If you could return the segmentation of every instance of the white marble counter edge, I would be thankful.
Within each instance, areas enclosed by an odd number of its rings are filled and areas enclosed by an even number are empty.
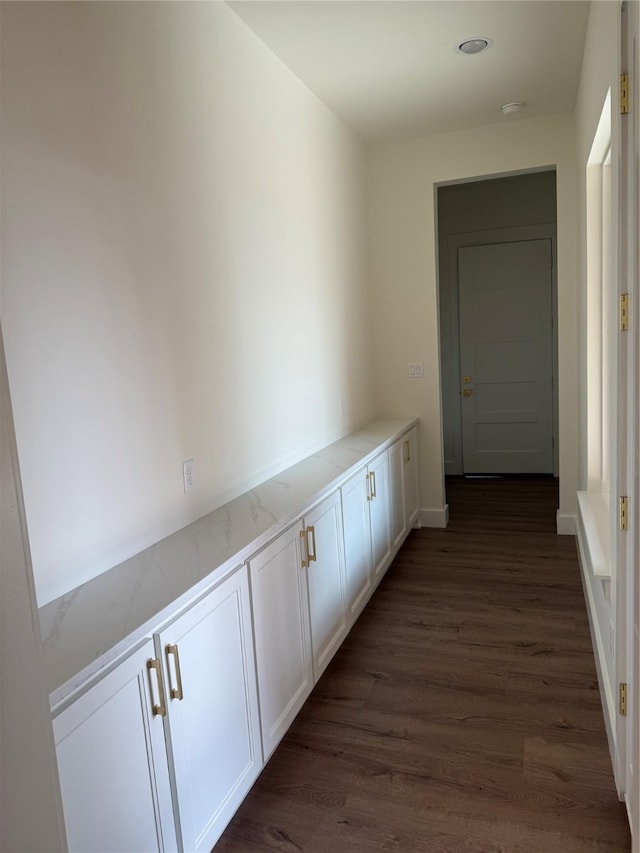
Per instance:
[[[377,455],[385,450],[419,422],[416,418],[387,418],[374,421],[336,441],[235,499],[239,501],[264,486],[285,477],[286,473],[315,460],[322,460],[323,453],[349,440],[350,436],[363,438],[369,433],[376,434],[376,429],[394,427],[392,431],[334,478],[328,480],[300,504],[295,505],[279,519],[257,536],[248,541],[232,555],[218,563],[208,574],[197,581],[176,597],[170,599],[149,618],[106,647],[92,652],[94,656],[78,669],[55,660],[56,654],[45,654],[45,669],[56,663],[55,672],[58,676],[50,690],[50,705],[53,713],[58,713],[85,690],[148,640],[236,570],[241,568],[250,557],[254,555],[343,484]],[[50,611],[62,602],[72,602],[81,591],[104,577],[101,575],[41,609],[41,613]],[[197,524],[235,502],[232,501],[186,527]],[[184,531],[178,531],[150,548],[148,552]],[[109,571],[113,571],[125,564],[120,564]]]

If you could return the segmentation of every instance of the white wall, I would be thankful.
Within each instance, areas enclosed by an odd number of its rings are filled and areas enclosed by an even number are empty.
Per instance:
[[[2,333],[0,329],[0,664],[0,842],[0,850],[15,853],[55,852],[66,850],[66,844],[51,718],[44,680],[43,652],[35,603],[35,595],[17,459],[11,401],[9,396]]]
[[[437,253],[434,186],[440,183],[551,166],[557,166],[558,220],[558,283],[560,490],[559,525],[572,532],[576,506],[577,458],[576,337],[575,307],[576,291],[575,165],[573,114],[545,119],[523,119],[465,131],[375,146],[368,153],[371,279],[373,288],[374,362],[378,410],[413,413],[421,417],[421,498],[427,520],[443,515],[444,501],[438,324]],[[423,380],[407,379],[408,361],[424,361],[425,375]]]
[[[42,605],[372,417],[368,305],[363,272],[363,147],[312,93],[277,60],[223,3],[2,3],[2,317],[38,599]],[[183,495],[182,461],[195,459],[195,488]]]
[[[579,353],[579,489],[587,490],[587,382],[586,371],[587,357],[586,324],[587,248],[586,233],[586,168],[589,155],[608,89],[612,88],[613,113],[612,118],[612,153],[618,150],[618,117],[616,113],[620,28],[618,3],[594,2],[591,6],[579,93],[576,106],[576,135],[578,182],[578,281]],[[609,639],[610,622],[615,626],[615,578],[611,581],[598,579],[586,572],[584,576],[594,638],[594,651],[603,678],[602,689],[606,700],[605,707],[608,714],[607,725],[611,737],[615,739],[615,717],[616,675],[614,658]]]

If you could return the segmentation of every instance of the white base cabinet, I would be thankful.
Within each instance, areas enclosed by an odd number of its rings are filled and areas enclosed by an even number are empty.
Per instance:
[[[347,603],[347,611],[351,625],[366,604],[373,590],[384,574],[392,559],[391,540],[391,481],[388,453],[384,452],[372,460],[370,464],[353,475],[341,488]]]
[[[404,471],[405,463],[405,441],[398,441],[389,448],[390,497],[391,542],[394,550],[398,548],[406,536],[407,526],[405,503]]]
[[[306,565],[310,614],[310,626],[314,681],[317,681],[343,640],[347,630],[344,555],[340,501],[340,494],[337,490],[303,518],[303,561]]]
[[[418,459],[418,442],[417,427],[413,426],[401,440],[403,448],[403,479],[406,525],[408,530],[415,526],[419,515]]]
[[[409,531],[417,523],[419,512],[417,451],[417,431],[414,426],[404,437],[393,444],[389,449],[391,507],[391,535],[394,551],[399,548]]]
[[[367,472],[364,468],[350,478],[341,488],[342,510],[344,539],[346,590],[349,623],[352,624],[365,606],[372,592],[371,561],[371,543]]]
[[[376,585],[388,567],[391,559],[390,522],[389,502],[390,498],[389,465],[387,451],[377,456],[367,467],[368,493],[372,563],[373,567],[373,580]]]
[[[413,426],[371,460],[309,508],[301,507],[298,520],[183,612],[159,626],[155,634],[60,712],[53,720],[69,850],[81,852],[210,851],[370,597],[418,516],[417,431]]]
[[[256,654],[264,758],[267,760],[295,717],[311,690],[313,681],[309,620],[309,606],[307,580],[302,563],[302,524],[295,524],[249,561],[250,569]]]
[[[156,636],[156,652],[164,662],[167,737],[173,762],[178,829],[182,849],[189,852],[210,851],[262,768],[262,758],[247,570],[244,566]]]
[[[143,851],[210,851],[263,766],[262,758],[247,569],[243,566],[177,619],[133,654],[53,720],[69,850],[139,853]]]
[[[119,665],[55,718],[53,724],[69,851],[102,851],[106,853],[139,853],[143,851],[176,851],[177,846],[162,717],[152,714],[152,706],[158,702],[158,695],[152,696],[151,685],[156,673],[148,671],[147,661],[155,659],[153,643],[150,639],[145,645]]]

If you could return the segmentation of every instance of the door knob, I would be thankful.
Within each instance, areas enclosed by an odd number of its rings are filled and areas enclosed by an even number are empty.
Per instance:
[[[471,389],[466,389],[466,387],[463,391],[463,396],[465,397],[469,397],[473,394],[472,393]]]

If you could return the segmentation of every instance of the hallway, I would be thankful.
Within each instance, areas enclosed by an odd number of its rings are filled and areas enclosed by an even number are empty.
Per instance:
[[[382,851],[460,853],[622,853],[631,849],[624,806],[618,802],[611,770],[574,540],[554,534],[558,483],[551,478],[452,480],[446,484],[451,518],[448,529],[413,531],[375,594],[216,847],[216,851],[303,851],[307,853],[353,853]]]

